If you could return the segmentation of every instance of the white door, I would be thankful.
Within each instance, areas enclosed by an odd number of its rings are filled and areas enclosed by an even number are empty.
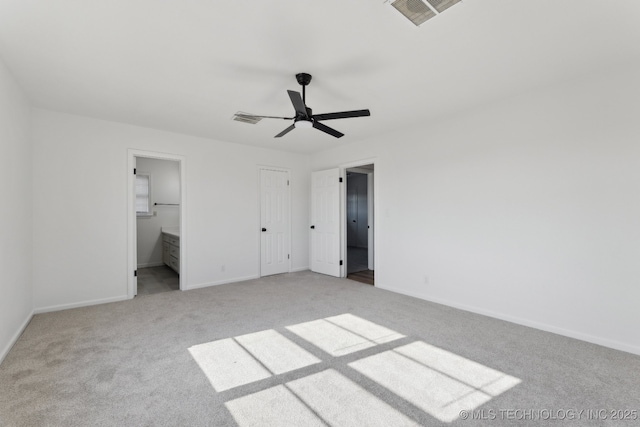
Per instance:
[[[284,171],[260,169],[261,193],[261,276],[265,276],[289,272],[290,258],[290,236],[289,173]]]
[[[134,219],[133,223],[134,249],[132,254],[135,271],[134,270],[133,285],[133,297],[137,296],[138,292],[138,279],[137,275],[138,271],[137,264],[137,213],[134,211],[137,211],[137,181],[136,177],[137,157],[133,156],[133,164],[134,170],[129,172],[133,172],[134,176],[133,183],[132,195],[133,199]]]
[[[354,181],[355,174],[347,177],[346,200],[346,210],[347,222],[346,226],[347,232],[347,246],[357,246],[356,243],[358,239],[358,225],[357,221],[358,211],[358,190],[357,185]]]
[[[311,219],[311,270],[315,272],[333,276],[340,277],[340,213],[339,209],[340,191],[340,173],[338,168],[329,170],[312,173],[312,196]]]
[[[367,217],[368,225],[368,270],[375,270],[374,265],[374,202],[373,198],[374,190],[373,192],[374,180],[374,173],[372,172],[367,174],[367,178],[368,182],[367,188],[368,218]]]

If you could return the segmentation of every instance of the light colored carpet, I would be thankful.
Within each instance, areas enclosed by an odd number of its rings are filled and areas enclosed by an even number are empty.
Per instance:
[[[640,357],[385,291],[355,282],[303,272],[185,292],[171,292],[141,296],[129,301],[36,315],[0,367],[0,426],[76,426],[369,425],[577,425],[638,425],[638,420],[613,421],[611,411],[640,410]],[[475,419],[461,419],[461,410],[475,410]]]

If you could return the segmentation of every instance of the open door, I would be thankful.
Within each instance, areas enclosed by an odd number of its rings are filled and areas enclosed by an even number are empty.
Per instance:
[[[367,188],[368,219],[368,269],[372,271],[375,270],[374,263],[374,199],[373,201],[374,193],[373,189],[374,183],[374,172],[369,172],[367,175],[367,179],[368,183]]]
[[[341,277],[340,260],[340,170],[336,168],[312,173],[312,189],[311,194],[312,198],[311,211],[311,271],[336,277]]]
[[[138,296],[138,271],[137,266],[138,262],[137,257],[137,222],[135,219],[132,224],[133,225],[134,247],[135,251],[132,251],[133,263],[135,269],[133,275],[132,283],[133,291],[133,297]],[[137,188],[138,182],[135,176],[137,169],[137,157],[133,156],[133,172],[134,176],[133,183],[133,205],[135,210],[137,194]]]

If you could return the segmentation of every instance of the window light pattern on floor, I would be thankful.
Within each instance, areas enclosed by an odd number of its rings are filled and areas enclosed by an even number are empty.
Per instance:
[[[520,380],[454,354],[422,342],[416,342],[353,362],[348,365],[352,368],[428,413],[441,421],[450,422],[456,420],[462,410],[474,409],[487,402],[493,397],[518,384]]]
[[[519,379],[421,341],[408,342],[407,336],[352,314],[344,314],[285,327],[282,332],[291,339],[272,329],[193,346],[188,350],[218,393],[250,384],[258,384],[274,376],[287,373],[295,379],[265,389],[244,396],[241,389],[225,404],[239,426],[290,425],[370,425],[419,425],[409,412],[405,414],[378,397],[363,385],[374,383],[378,393],[388,394],[404,401],[441,422],[454,422],[462,410],[473,410],[520,383]],[[391,343],[404,338],[396,347]],[[364,350],[366,354],[358,357],[357,352]],[[338,368],[326,367],[329,361]],[[316,355],[302,348],[303,344]]]
[[[405,337],[396,332],[351,314],[344,314],[338,316],[330,317],[287,327],[287,329],[333,356],[340,356],[352,353],[384,343]]]
[[[407,426],[417,426],[418,424],[354,382],[332,369],[324,371],[269,389],[230,401],[225,404],[240,427],[281,426],[285,425],[298,426],[368,426],[372,427]]]
[[[298,369],[320,362],[321,361],[274,330],[268,330],[260,332],[212,342],[191,347],[189,351],[209,380],[216,391],[219,392],[271,377],[271,376]]]

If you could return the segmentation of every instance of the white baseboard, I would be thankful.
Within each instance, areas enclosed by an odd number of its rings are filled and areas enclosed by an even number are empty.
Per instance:
[[[239,282],[243,281],[252,280],[260,277],[257,275],[253,275],[249,276],[241,277],[231,279],[227,279],[219,281],[193,285],[184,288],[183,290],[192,290],[197,289],[226,284]]]
[[[376,284],[377,288],[417,298],[439,304],[490,317],[560,335],[630,353],[640,355],[640,347],[617,341],[580,332],[562,328],[547,324],[501,313],[483,309],[478,307],[461,304],[417,293],[405,291],[394,287],[390,287]]]
[[[137,268],[145,268],[156,267],[165,265],[164,262],[160,261],[162,262],[157,262],[141,263],[137,265]]]
[[[82,307],[102,304],[127,300],[130,298],[126,295],[114,297],[101,299],[85,301],[67,304],[56,305],[37,308],[34,310],[34,314],[38,314],[43,313],[57,311]]]
[[[3,349],[0,355],[0,364],[1,364],[24,331],[32,319],[34,315],[34,310],[28,314],[26,318]]]
[[[219,281],[193,285],[185,288],[184,290],[191,290],[203,288],[220,285],[239,282],[243,281],[252,280],[260,278],[260,275],[253,275],[249,276],[241,277],[231,279],[227,279]],[[309,267],[299,267],[294,269],[289,272],[296,272],[305,271],[309,270]]]

